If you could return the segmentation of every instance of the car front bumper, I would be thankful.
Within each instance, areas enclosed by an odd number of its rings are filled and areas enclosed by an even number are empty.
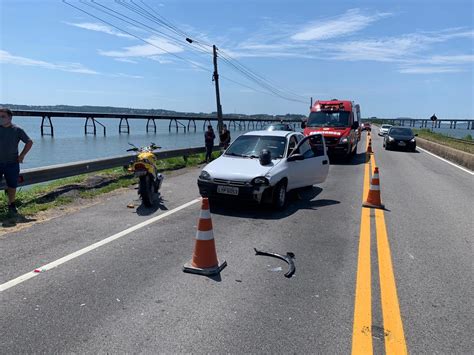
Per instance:
[[[249,186],[251,185],[241,186],[225,185],[216,183],[212,181],[198,179],[197,183],[199,188],[200,195],[204,197],[223,199],[236,199],[246,201],[251,201],[259,203],[271,201],[273,190],[273,186]],[[229,186],[238,188],[238,195],[225,194],[217,192],[219,186]]]
[[[396,140],[392,141],[386,141],[386,146],[391,149],[396,149],[415,150],[416,148],[416,140],[415,142],[407,141]]]

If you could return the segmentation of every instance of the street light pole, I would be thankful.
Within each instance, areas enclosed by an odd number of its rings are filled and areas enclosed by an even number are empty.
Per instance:
[[[217,65],[217,48],[214,44],[213,47],[213,61],[214,67],[213,80],[215,83],[216,96],[217,112],[218,125],[217,127],[219,133],[222,130],[223,126],[223,120],[222,107],[220,101],[219,80],[218,70]]]

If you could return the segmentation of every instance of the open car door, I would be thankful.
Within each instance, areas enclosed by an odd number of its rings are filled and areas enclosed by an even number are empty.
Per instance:
[[[302,139],[287,159],[288,163],[294,162],[294,167],[295,183],[299,187],[308,186],[321,183],[325,181],[327,177],[329,169],[329,161],[323,136],[320,134],[312,134]]]

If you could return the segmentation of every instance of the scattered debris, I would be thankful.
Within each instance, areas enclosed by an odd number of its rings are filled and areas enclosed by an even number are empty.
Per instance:
[[[237,279],[234,281],[241,283],[242,281],[243,280]]]
[[[254,248],[256,255],[260,255],[274,257],[282,260],[288,263],[289,267],[289,270],[284,275],[285,277],[290,278],[294,275],[295,271],[295,266],[294,262],[295,254],[291,252],[287,252],[286,256],[279,254],[260,251],[255,248]]]
[[[274,267],[276,268],[272,268],[268,271],[277,272],[282,271],[282,267]]]
[[[79,306],[81,307],[85,306],[85,303],[84,303]]]
[[[39,273],[44,272],[47,270],[43,268],[38,268],[34,270],[35,273]]]
[[[128,208],[132,209],[135,208],[135,204],[131,203],[127,205],[127,209]]]

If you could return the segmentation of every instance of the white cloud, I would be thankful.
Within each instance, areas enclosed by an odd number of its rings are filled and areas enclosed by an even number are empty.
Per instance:
[[[52,63],[44,61],[18,56],[13,55],[6,51],[0,49],[0,62],[2,63],[18,65],[22,66],[26,66],[39,67],[47,69],[58,70],[69,72],[85,74],[99,74],[98,72],[88,68],[83,65],[79,63]]]
[[[298,41],[325,40],[337,37],[348,35],[359,31],[367,27],[373,23],[392,14],[388,13],[364,14],[358,9],[350,9],[345,13],[336,17],[316,22],[314,22],[302,30],[291,36],[291,39]]]
[[[134,37],[125,33],[123,33],[114,29],[113,28],[103,24],[99,23],[93,23],[87,22],[81,23],[77,23],[63,22],[66,24],[80,28],[93,31],[105,33],[111,35],[113,35],[118,37],[129,38],[133,39]]]
[[[68,72],[84,74],[95,75],[100,75],[112,77],[116,77],[138,79],[142,79],[144,76],[126,74],[124,73],[100,73],[94,70],[90,69],[86,67],[80,63],[54,63],[18,56],[13,55],[6,51],[0,49],[0,63],[10,64],[24,66],[38,67],[46,69],[54,70],[58,70]]]
[[[136,79],[141,79],[145,78],[143,76],[127,74],[123,73],[118,73],[116,74],[110,74],[110,76],[115,77],[127,78]]]
[[[114,60],[121,62],[127,63],[138,64],[138,62],[130,59],[124,58],[114,58]]]
[[[433,66],[428,66],[424,67],[420,66],[410,66],[412,67],[408,67],[399,69],[400,74],[401,73],[408,74],[426,74],[447,73],[452,73],[460,72],[464,71],[460,68],[453,67]]]
[[[183,48],[177,45],[171,43],[165,39],[160,37],[153,36],[147,39],[148,44],[125,47],[121,50],[115,50],[111,51],[99,50],[99,54],[105,56],[118,58],[141,57],[147,57],[160,55],[168,53],[178,53],[183,51]]]

